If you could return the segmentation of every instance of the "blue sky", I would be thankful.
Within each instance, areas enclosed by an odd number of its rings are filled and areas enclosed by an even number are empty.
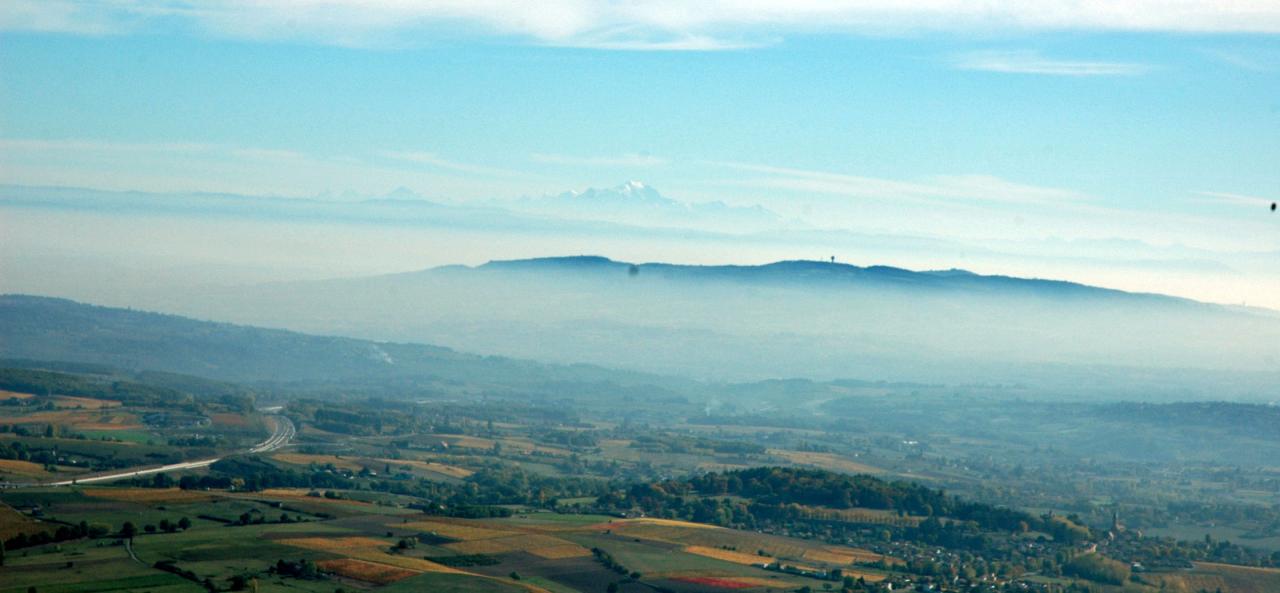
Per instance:
[[[78,2],[17,0],[0,8],[0,183],[151,191],[214,191],[299,197],[340,194],[379,195],[403,185],[432,200],[464,203],[539,195],[640,179],[678,200],[758,204],[815,227],[975,241],[1122,240],[1201,250],[1251,278],[1265,273],[1230,258],[1280,252],[1280,222],[1264,217],[1265,202],[1280,198],[1280,8],[1269,2],[1185,3],[1175,12],[1164,3],[1142,1],[1111,9],[1057,2],[991,3],[979,13],[952,2],[637,3],[549,2],[535,8],[505,2]]]

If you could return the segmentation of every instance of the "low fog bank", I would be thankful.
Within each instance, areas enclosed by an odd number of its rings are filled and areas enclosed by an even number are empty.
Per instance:
[[[781,377],[858,378],[962,384],[996,383],[1032,386],[1044,397],[1120,397],[1134,399],[1241,399],[1271,401],[1276,395],[1280,318],[1268,311],[1239,310],[1156,295],[1136,295],[1066,283],[979,276],[956,271],[924,274],[891,268],[859,268],[819,262],[799,262],[773,267],[696,267],[628,264],[585,257],[474,267],[445,267],[414,273],[329,281],[276,283],[251,287],[210,289],[154,304],[160,310],[202,318],[380,340],[433,343],[466,351],[566,363],[586,363],[714,380],[749,381]]]

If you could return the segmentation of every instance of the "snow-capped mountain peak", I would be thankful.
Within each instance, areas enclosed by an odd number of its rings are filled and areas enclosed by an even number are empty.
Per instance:
[[[680,203],[665,197],[656,189],[641,182],[633,180],[611,188],[590,188],[580,191],[572,191],[561,194],[559,198],[572,200],[580,205],[586,203],[608,205],[631,205],[642,204],[666,207],[680,206]]]

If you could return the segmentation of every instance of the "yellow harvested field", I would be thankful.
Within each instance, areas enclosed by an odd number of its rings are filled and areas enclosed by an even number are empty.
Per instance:
[[[0,459],[0,472],[13,473],[23,475],[41,475],[45,473],[43,465],[27,461],[4,459]]]
[[[672,527],[677,527],[701,529],[710,529],[717,530],[724,529],[718,526],[677,520],[654,518],[638,518],[634,519],[626,519],[612,522],[639,525],[656,525]]]
[[[516,551],[532,551],[541,548],[572,546],[570,542],[546,535],[534,534],[520,534],[515,536],[484,539],[476,539],[447,544],[442,546],[462,554],[498,554]]]
[[[571,451],[558,447],[538,444],[529,439],[521,438],[515,438],[511,439],[504,439],[500,441],[502,445],[505,449],[519,451],[525,454],[529,454],[535,451],[541,453],[560,456],[567,456],[571,455]]]
[[[122,405],[121,401],[74,396],[54,395],[48,399],[58,408],[79,408],[91,410],[106,408],[118,407]],[[37,396],[29,393],[22,393],[4,390],[0,390],[0,400],[16,399],[21,400],[28,400]]]
[[[455,435],[442,434],[438,435],[428,435],[430,439],[447,443],[451,447],[456,447],[478,449],[492,449],[495,441],[491,439],[461,435]]]
[[[249,426],[249,419],[245,416],[241,414],[229,413],[216,413],[210,414],[210,418],[215,426],[238,427],[245,427]]]
[[[802,556],[803,560],[807,560],[834,564],[851,564],[856,558],[855,554],[846,553],[840,550],[827,548],[829,549],[814,549],[806,550]]]
[[[713,558],[742,565],[766,564],[774,561],[771,557],[737,551],[695,545],[685,547],[684,551],[702,556]]]
[[[699,553],[705,549],[714,554],[720,554],[734,550],[751,552],[762,550],[771,557],[789,563],[801,561],[844,567],[856,560],[874,561],[880,559],[880,555],[864,550],[841,546],[831,546],[766,534],[749,532],[685,522],[650,519],[646,520],[620,520],[592,525],[591,529],[604,530],[611,529],[626,536],[670,543],[694,548],[690,552]],[[725,555],[722,559],[733,562],[733,556]],[[885,558],[891,562],[895,559]]]
[[[30,478],[46,478],[68,474],[84,473],[84,468],[79,468],[64,466],[57,466],[58,473],[46,471],[44,465],[27,461],[0,459],[0,474]]]
[[[358,459],[354,458],[344,458],[333,455],[320,455],[289,453],[276,453],[272,458],[284,462],[299,465],[309,465],[313,463],[320,465],[332,464],[335,468],[345,469],[358,472],[367,465],[373,465],[359,463]]]
[[[434,462],[401,459],[397,460],[389,459],[377,459],[378,462],[388,464],[393,467],[406,466],[421,470],[433,472],[461,479],[473,475],[474,471],[463,468]]]
[[[1195,591],[1206,590],[1211,591],[1220,590],[1235,593],[1273,593],[1280,590],[1280,569],[1251,567],[1216,563],[1194,562],[1194,569],[1188,572],[1153,574],[1158,580],[1174,586],[1174,590],[1182,590]]]
[[[20,513],[7,505],[0,503],[0,542],[20,534],[32,534],[46,530],[39,522]]]
[[[82,491],[87,496],[122,502],[156,503],[165,502],[194,502],[211,500],[215,496],[206,492],[183,490],[177,488],[163,489],[135,488],[87,488]]]
[[[1231,572],[1238,572],[1280,576],[1280,568],[1271,568],[1247,566],[1208,562],[1195,562],[1194,565],[1199,569],[1207,569]]]
[[[569,543],[571,544],[557,545],[534,549],[525,551],[537,556],[548,559],[561,559],[590,556],[592,552],[584,547]]]
[[[380,472],[387,464],[393,468],[404,466],[424,471],[429,471],[461,479],[471,476],[474,472],[467,469],[435,462],[412,460],[379,458],[341,457],[333,455],[323,455],[292,453],[277,453],[271,458],[287,463],[298,465],[309,465],[313,463],[319,465],[325,465],[330,464],[337,468],[357,472],[367,467],[371,470]]]
[[[398,527],[413,529],[425,532],[434,533],[441,536],[464,541],[483,539],[488,539],[518,535],[517,532],[493,529],[440,521],[422,521],[403,524],[394,524]]]
[[[55,396],[53,400],[56,406],[60,408],[69,408],[98,409],[118,407],[122,405],[121,401],[69,396]]]
[[[347,556],[366,561],[389,565],[401,568],[423,572],[454,573],[461,573],[470,574],[460,570],[442,565],[428,560],[393,554],[371,548],[359,548],[349,552],[344,552]]]
[[[14,416],[10,421],[15,424],[54,424],[82,430],[122,430],[133,429],[142,427],[136,415],[124,412],[109,412],[101,410],[59,410],[53,411],[39,412],[32,414]]]
[[[527,439],[507,439],[497,440],[467,435],[443,434],[435,434],[426,436],[431,443],[446,443],[449,447],[469,449],[481,449],[485,450],[492,449],[496,443],[500,442],[503,448],[528,453],[535,451],[555,455],[569,455],[570,451],[557,447],[536,444]]]
[[[341,558],[320,561],[316,563],[320,569],[345,577],[380,585],[392,583],[422,573],[419,571],[351,558]]]
[[[347,499],[331,499],[320,496],[309,496],[310,489],[269,488],[256,493],[236,494],[232,496],[236,498],[260,499],[264,498],[271,499],[289,500],[320,504],[332,504],[372,506],[369,502]]]
[[[767,453],[797,465],[810,466],[852,474],[865,474],[884,473],[882,469],[856,462],[846,458],[829,453],[806,452],[781,449],[769,449]]]
[[[867,550],[837,546],[828,546],[824,547],[806,550],[801,559],[831,564],[842,565],[851,564],[855,562],[874,562],[883,560],[892,563],[897,563],[901,560]]]
[[[386,542],[373,538],[358,536],[348,537],[314,537],[282,539],[277,543],[313,550],[343,555],[351,558],[421,572],[447,572],[454,573],[463,572],[427,560],[391,554],[383,550],[391,546]]]

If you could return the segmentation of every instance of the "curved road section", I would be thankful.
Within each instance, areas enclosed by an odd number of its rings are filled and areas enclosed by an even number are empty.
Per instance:
[[[33,484],[8,484],[7,487],[38,486],[66,486],[102,482],[159,473],[185,470],[206,467],[220,461],[223,457],[191,461],[144,469],[128,470],[112,473],[57,482]],[[265,417],[274,424],[273,433],[267,440],[247,450],[246,453],[255,454],[273,451],[287,445],[296,434],[296,430],[292,422],[284,416],[272,414]]]

